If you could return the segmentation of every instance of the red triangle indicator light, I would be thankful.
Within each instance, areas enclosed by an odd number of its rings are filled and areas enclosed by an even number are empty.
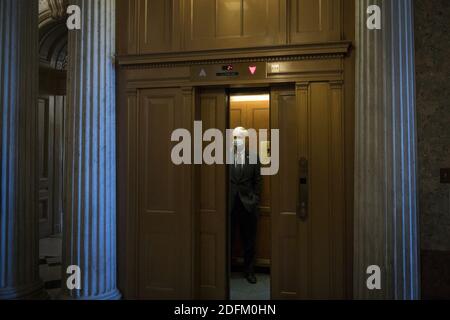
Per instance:
[[[249,66],[249,70],[252,75],[254,75],[256,73],[257,67],[255,66]]]

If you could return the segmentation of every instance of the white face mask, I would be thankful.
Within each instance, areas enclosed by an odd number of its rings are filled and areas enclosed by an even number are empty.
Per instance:
[[[245,141],[243,139],[239,138],[237,139],[235,139],[234,144],[235,148],[236,146],[237,152],[241,152],[244,151],[245,145]]]

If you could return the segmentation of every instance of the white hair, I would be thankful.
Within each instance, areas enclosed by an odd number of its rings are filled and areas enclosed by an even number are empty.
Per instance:
[[[233,130],[233,137],[248,137],[249,135],[249,134],[248,130],[243,127],[238,127]]]

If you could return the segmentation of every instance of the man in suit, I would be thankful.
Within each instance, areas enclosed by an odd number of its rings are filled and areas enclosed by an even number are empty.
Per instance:
[[[233,147],[234,163],[230,169],[230,203],[229,207],[231,211],[231,239],[233,245],[234,243],[236,230],[239,226],[241,240],[244,251],[244,271],[245,277],[249,283],[255,284],[257,281],[254,271],[254,267],[256,251],[256,239],[262,181],[260,169],[260,163],[254,164],[250,164],[250,157],[248,152],[246,152],[246,137],[248,137],[248,132],[245,128],[239,127],[233,131],[234,142]]]

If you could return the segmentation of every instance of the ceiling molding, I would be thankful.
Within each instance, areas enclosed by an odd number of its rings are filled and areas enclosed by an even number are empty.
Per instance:
[[[266,62],[277,61],[285,61],[315,59],[327,59],[345,56],[350,50],[352,42],[346,41],[319,44],[297,45],[274,47],[251,48],[239,49],[215,50],[191,52],[165,53],[155,54],[117,56],[119,65],[128,68],[145,68],[166,67],[201,64],[203,65],[230,62],[255,62],[262,61]]]

